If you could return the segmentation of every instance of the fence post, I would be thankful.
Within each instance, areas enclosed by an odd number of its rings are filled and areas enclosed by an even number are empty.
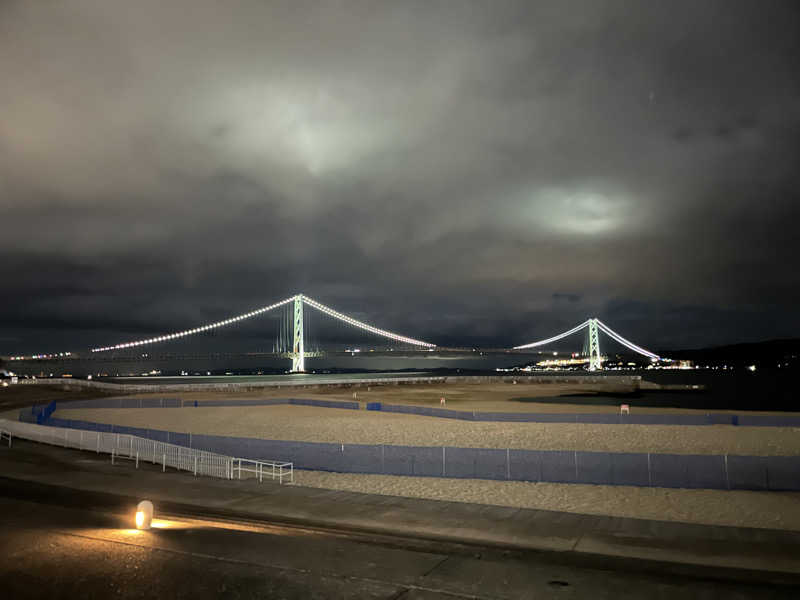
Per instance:
[[[166,460],[166,453],[162,454],[162,472],[165,472]]]
[[[197,474],[197,456],[195,453],[194,460],[194,476],[198,475]]]
[[[724,463],[726,482],[727,489],[730,490],[729,472],[728,465],[728,456],[726,453],[724,456]]]
[[[442,447],[442,478],[443,476],[444,478],[446,469],[445,470],[446,451],[445,447]]]
[[[579,480],[578,473],[578,466],[577,455],[577,451],[574,451],[574,455],[575,475],[575,481],[577,484]]]

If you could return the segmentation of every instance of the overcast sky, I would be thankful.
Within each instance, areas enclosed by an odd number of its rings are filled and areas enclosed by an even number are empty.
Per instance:
[[[189,327],[258,307],[300,291],[377,325],[440,344],[509,346],[547,337],[594,315],[643,346],[663,349],[800,336],[799,199],[800,126],[800,3],[791,1],[451,2],[75,1],[41,2],[2,0],[0,4],[0,290],[0,353],[56,351]]]

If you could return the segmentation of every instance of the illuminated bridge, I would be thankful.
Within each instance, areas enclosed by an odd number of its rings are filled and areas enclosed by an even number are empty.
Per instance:
[[[257,317],[270,317],[276,323],[273,347],[269,350],[259,348],[251,352],[214,350],[214,356],[278,357],[291,359],[291,372],[306,372],[305,359],[336,352],[356,353],[361,351],[355,346],[333,350],[329,345],[326,351],[314,344],[311,333],[312,325],[319,331],[318,317],[322,316],[329,332],[331,322],[348,331],[335,334],[337,339],[359,340],[372,347],[370,357],[391,352],[396,356],[405,353],[434,352],[438,354],[455,354],[476,353],[477,349],[442,348],[432,343],[382,329],[342,313],[303,294],[297,294],[280,301],[245,313],[193,328],[96,347],[83,352],[69,352],[7,357],[11,361],[39,361],[81,359],[115,361],[159,358],[157,349],[173,348],[170,358],[198,357],[197,352],[180,345],[181,341],[213,336],[219,331],[235,329],[245,323],[258,321]],[[481,354],[526,354],[528,350],[549,345],[566,337],[584,330],[588,332],[587,353],[590,371],[602,368],[603,357],[600,352],[599,335],[600,330],[630,350],[654,360],[659,357],[622,337],[596,318],[590,318],[576,327],[550,338],[511,348],[480,350]],[[251,337],[263,343],[263,331],[259,330]]]
[[[523,350],[546,346],[583,330],[587,330],[587,341],[589,364],[589,370],[597,370],[602,368],[603,357],[600,351],[599,332],[603,332],[617,342],[636,353],[652,360],[661,360],[659,356],[629,341],[614,331],[597,318],[590,318],[574,328],[552,337],[542,340],[514,347],[515,350]]]

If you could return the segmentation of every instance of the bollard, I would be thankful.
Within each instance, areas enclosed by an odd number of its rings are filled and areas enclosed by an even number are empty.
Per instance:
[[[135,516],[135,520],[136,528],[146,530],[150,529],[154,511],[153,503],[145,500],[140,502],[137,506],[137,510]]]

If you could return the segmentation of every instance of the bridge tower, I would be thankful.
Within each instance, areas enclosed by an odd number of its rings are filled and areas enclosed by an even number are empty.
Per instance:
[[[291,372],[304,372],[305,368],[304,359],[305,359],[304,344],[303,317],[303,298],[302,294],[298,294],[294,298],[293,341],[293,348],[290,356],[292,359],[292,367]]]
[[[589,371],[602,370],[602,358],[600,352],[598,329],[598,320],[595,318],[591,318],[588,323],[589,355]]]

